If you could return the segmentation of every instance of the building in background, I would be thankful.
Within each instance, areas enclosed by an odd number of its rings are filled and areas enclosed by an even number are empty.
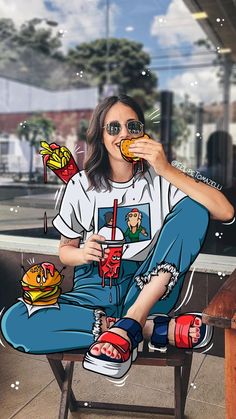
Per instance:
[[[207,150],[206,152],[207,145],[207,141],[210,135],[214,132],[222,129],[222,124],[224,109],[224,105],[220,103],[203,106],[203,118],[202,122],[201,133],[197,130],[196,124],[188,124],[189,132],[189,137],[187,142],[181,142],[180,146],[175,149],[176,157],[183,163],[194,169],[197,168],[196,155],[196,141],[198,136],[201,135],[202,144],[201,153],[200,165],[204,165],[206,162]],[[230,111],[231,111],[229,127],[229,134],[231,135],[233,144],[236,148],[236,102],[232,102]]]
[[[17,132],[17,128],[20,123],[25,121],[34,115],[39,114],[51,120],[54,124],[56,129],[51,142],[57,142],[61,144],[65,144],[75,156],[79,167],[82,167],[84,154],[86,143],[79,138],[78,132],[81,121],[90,119],[93,110],[96,106],[98,102],[98,91],[96,87],[91,87],[58,91],[50,91],[5,78],[0,77],[0,173],[25,173],[29,171],[29,164],[30,146],[28,142],[19,139]],[[42,167],[41,156],[35,153],[34,160],[34,171],[38,168]]]

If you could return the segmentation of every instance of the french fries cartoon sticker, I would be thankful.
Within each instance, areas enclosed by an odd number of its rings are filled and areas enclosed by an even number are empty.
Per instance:
[[[40,146],[44,148],[39,153],[43,156],[44,172],[44,178],[45,184],[47,181],[47,167],[53,171],[64,183],[68,183],[73,175],[79,172],[79,170],[73,157],[71,153],[67,147],[63,146],[59,146],[58,144],[54,143],[49,144],[45,141],[41,141]]]

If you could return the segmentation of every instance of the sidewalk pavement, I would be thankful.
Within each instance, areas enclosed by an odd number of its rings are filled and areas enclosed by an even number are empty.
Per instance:
[[[59,388],[55,380],[45,356],[27,355],[14,350],[10,347],[0,345],[0,393],[1,419],[54,419],[58,417],[60,399]],[[84,400],[120,402],[130,404],[144,404],[168,406],[173,406],[174,389],[173,384],[173,368],[165,367],[133,366],[130,371],[123,387],[119,387],[107,378],[84,370],[80,363],[76,363],[74,375],[73,387],[75,395],[78,399]],[[224,419],[225,415],[224,400],[224,359],[204,354],[194,353],[193,362],[191,371],[190,384],[185,413],[185,419]],[[89,412],[89,408],[81,413],[69,413],[69,418],[94,419],[111,418],[115,419],[142,418],[152,419],[157,418],[166,418],[171,416],[117,412]]]

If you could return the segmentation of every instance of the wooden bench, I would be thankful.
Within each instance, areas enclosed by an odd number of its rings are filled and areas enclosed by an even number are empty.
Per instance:
[[[207,308],[203,312],[203,322],[217,327],[225,328],[225,390],[226,412],[226,419],[236,419],[236,269],[234,271],[220,289],[211,301]]]
[[[61,398],[59,412],[59,419],[66,419],[68,416],[68,408],[71,411],[81,411],[81,409],[87,409],[108,410],[158,414],[167,415],[172,415],[177,419],[182,419],[184,415],[185,406],[190,374],[192,359],[192,352],[169,347],[165,354],[155,351],[149,351],[148,344],[145,340],[142,349],[134,365],[159,366],[169,366],[174,367],[174,408],[122,404],[87,401],[78,401],[75,397],[72,388],[74,362],[82,362],[84,356],[85,350],[71,351],[60,353],[48,354],[47,358],[61,391]],[[64,367],[61,361],[66,361]]]

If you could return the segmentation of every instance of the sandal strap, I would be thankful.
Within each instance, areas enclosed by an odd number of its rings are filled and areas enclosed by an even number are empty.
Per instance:
[[[131,318],[126,317],[119,320],[111,327],[117,327],[122,329],[126,331],[129,338],[131,342],[132,348],[133,349],[137,347],[139,343],[143,340],[142,329],[141,325],[135,320]]]
[[[153,319],[154,324],[153,333],[151,337],[151,344],[157,347],[164,347],[169,343],[168,338],[168,329],[171,318],[167,316],[156,316],[154,320]]]
[[[109,332],[105,332],[98,338],[97,342],[105,343],[109,343],[114,346],[115,346],[120,350],[124,352],[127,352],[129,349],[129,343],[126,339],[115,333],[111,332],[107,331]]]
[[[189,335],[189,331],[190,327],[194,324],[194,321],[196,317],[196,315],[190,314],[185,314],[177,317],[175,320],[176,325],[175,326],[175,343],[176,347],[181,348],[192,348],[193,346],[191,337]]]
[[[108,331],[109,332],[104,332],[98,339],[95,343],[94,346],[97,342],[104,343],[108,343],[112,345],[120,354],[123,361],[125,361],[129,358],[130,354],[130,345],[128,341],[119,335],[115,333]]]

